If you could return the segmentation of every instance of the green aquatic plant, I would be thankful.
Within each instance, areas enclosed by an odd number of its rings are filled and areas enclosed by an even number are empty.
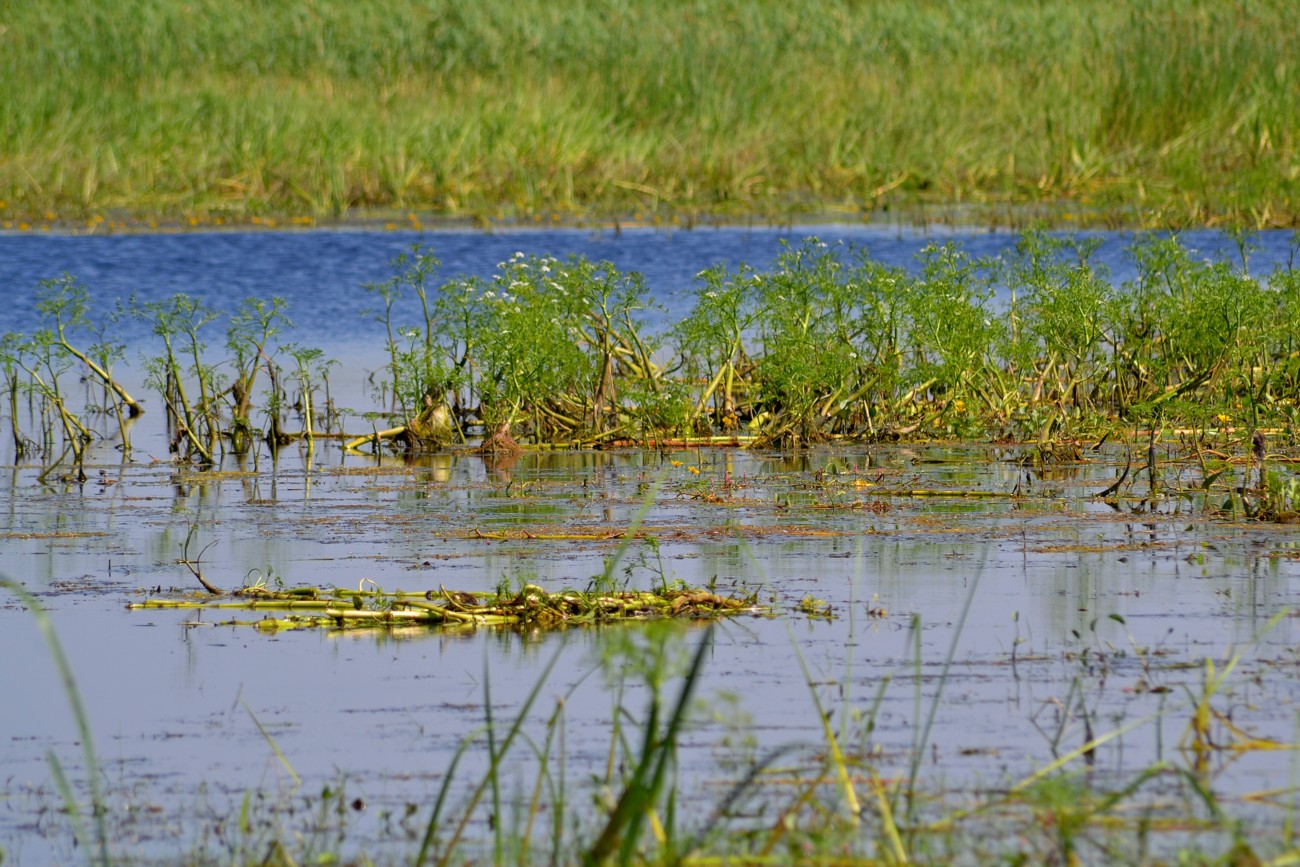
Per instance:
[[[703,416],[712,402],[711,416],[723,427],[734,426],[737,421],[737,387],[752,367],[745,349],[745,340],[764,312],[760,304],[761,275],[743,264],[734,274],[719,264],[696,275],[693,306],[690,312],[674,329],[674,335],[689,374],[707,383],[696,399],[694,416]]]
[[[987,403],[991,381],[998,379],[997,359],[990,351],[1001,338],[1002,319],[992,311],[993,287],[991,263],[974,260],[955,244],[931,245],[919,253],[921,272],[907,294],[909,377],[906,384],[934,395],[946,404],[960,400],[971,407]]]
[[[205,343],[199,332],[220,317],[219,312],[182,293],[176,293],[164,302],[139,302],[132,298],[129,308],[136,317],[148,323],[163,345],[163,351],[145,361],[149,384],[159,393],[167,410],[168,430],[172,437],[172,450],[196,456],[203,463],[212,463],[219,434],[219,409],[216,398],[220,390],[215,367],[204,359]],[[187,380],[194,384],[198,394],[193,398],[186,384]]]
[[[655,333],[648,331],[649,294],[642,277],[604,262],[515,254],[489,280],[460,277],[434,285],[438,259],[418,248],[394,261],[397,273],[377,289],[384,300],[389,362],[379,398],[389,409],[365,418],[394,425],[344,439],[348,450],[368,444],[417,451],[477,441],[484,449],[681,441],[752,445],[937,438],[1033,440],[1046,464],[1079,459],[1078,440],[1158,435],[1228,436],[1236,426],[1294,433],[1300,414],[1293,391],[1300,380],[1300,283],[1290,267],[1256,279],[1241,265],[1201,261],[1178,237],[1140,236],[1131,249],[1138,276],[1117,287],[1093,261],[1094,242],[1027,232],[1012,253],[996,260],[975,259],[953,243],[923,250],[917,275],[884,266],[859,249],[811,240],[784,249],[771,269],[713,267],[696,275],[686,315]],[[184,294],[126,307],[151,325],[162,349],[145,361],[149,385],[163,397],[173,447],[182,457],[212,463],[226,447],[241,455],[252,446],[252,388],[261,375],[269,381],[263,407],[268,447],[321,433],[319,392],[325,388],[324,423],[332,434],[340,423],[328,395],[328,361],[288,340],[283,302],[246,300],[229,323],[225,359],[208,355],[206,329],[221,315]],[[53,328],[27,338],[9,337],[4,359],[16,443],[27,424],[15,397],[23,389],[33,400],[46,454],[58,439],[75,460],[88,436],[108,439],[95,406],[75,407],[58,379],[80,363]],[[102,326],[93,353],[107,365],[124,350]],[[301,432],[284,429],[288,409],[309,406]],[[126,444],[126,404],[114,397],[118,433]],[[275,359],[286,347],[302,355],[284,372]]]
[[[20,460],[25,454],[28,448],[29,442],[22,432],[19,403],[21,392],[20,376],[23,369],[20,359],[25,350],[23,336],[13,332],[6,332],[0,338],[0,371],[3,375],[12,438],[16,460]]]
[[[1113,375],[1111,346],[1114,294],[1106,275],[1089,262],[1098,245],[1095,240],[1083,242],[1035,231],[1025,233],[1017,242],[1014,255],[1005,265],[1005,283],[1011,292],[1012,328],[1003,336],[1008,347],[1003,351],[1011,364],[1010,372],[1020,377],[1032,377],[1032,390],[1017,403],[1052,408],[1051,422],[1058,424],[1071,417],[1086,417],[1114,408],[1099,402],[1104,399],[1104,382]]]
[[[38,331],[12,354],[13,362],[26,373],[25,390],[35,399],[41,432],[41,451],[46,460],[46,466],[39,478],[43,482],[70,454],[75,468],[75,477],[79,482],[85,479],[83,463],[86,448],[94,438],[94,433],[69,406],[60,378],[72,365],[72,360],[64,353],[53,334],[47,328]],[[56,422],[62,434],[62,447],[55,458],[54,428]],[[17,415],[13,425],[17,428]]]
[[[796,248],[787,246],[779,256],[772,272],[756,282],[762,314],[756,323],[763,350],[754,370],[756,412],[766,413],[772,421],[764,428],[772,441],[805,444],[825,439],[825,422],[840,415],[840,403],[859,384],[863,370],[855,338],[860,316],[853,286],[845,273],[848,267],[829,246],[812,237]]]
[[[143,408],[111,374],[111,362],[123,354],[123,346],[106,335],[107,322],[99,329],[100,339],[90,350],[84,351],[73,345],[68,338],[68,330],[74,328],[90,328],[88,290],[70,275],[65,274],[58,279],[40,281],[36,297],[36,309],[51,322],[49,343],[80,363],[118,400],[127,407],[132,418],[143,412]]]
[[[567,299],[569,291],[560,281],[567,279],[567,272],[552,260],[517,255],[499,266],[500,272],[484,292],[480,316],[478,353],[474,360],[477,375],[476,396],[485,431],[509,430],[517,421],[529,422],[539,442],[563,428],[563,410],[549,404],[576,393],[588,391],[595,371],[577,341],[579,328]]]
[[[112,374],[112,365],[124,355],[125,347],[112,336],[116,318],[111,314],[93,324],[89,316],[89,291],[68,274],[56,279],[40,281],[34,306],[48,324],[31,335],[5,334],[0,352],[0,365],[4,369],[16,455],[23,456],[29,444],[22,433],[19,393],[24,390],[36,404],[29,403],[29,411],[41,432],[41,450],[47,461],[43,479],[70,455],[80,477],[85,448],[98,436],[109,437],[108,433],[94,428],[82,419],[112,414],[123,451],[130,452],[128,420],[144,410]],[[92,400],[95,386],[102,388],[102,405],[87,405],[83,412],[72,407],[61,377],[77,368],[86,370],[87,396]],[[99,338],[85,350],[74,344],[69,335],[73,330],[88,331]],[[54,426],[62,431],[62,447],[55,459]]]
[[[309,449],[315,435],[315,427],[317,411],[313,395],[318,385],[316,377],[323,375],[334,362],[323,357],[323,351],[317,348],[304,347],[294,344],[290,344],[284,347],[284,351],[294,360],[296,366],[293,374],[298,386],[299,391],[296,403],[303,421],[303,437],[307,440]]]
[[[377,318],[385,324],[387,337],[388,371],[393,411],[404,420],[412,418],[431,405],[441,406],[454,388],[456,376],[443,360],[443,351],[438,341],[442,334],[441,309],[431,282],[441,265],[441,261],[417,244],[397,256],[389,264],[395,273],[387,280],[362,287],[379,297],[384,308]],[[398,319],[399,303],[412,295],[419,301],[421,320],[418,326],[409,325]]]
[[[619,395],[625,387],[654,396],[661,391],[659,368],[651,359],[656,346],[642,337],[644,311],[653,306],[644,278],[637,272],[622,272],[608,261],[592,262],[582,257],[571,257],[563,266],[561,275],[553,287],[563,291],[560,307],[576,328],[576,337],[594,368],[594,377],[588,381],[588,392],[581,395],[582,421],[589,431],[602,435],[622,431],[622,408],[625,402]]]
[[[255,384],[259,372],[264,366],[273,364],[275,349],[271,344],[274,339],[292,325],[286,313],[287,302],[278,296],[267,300],[251,297],[245,299],[230,318],[227,328],[226,346],[233,356],[231,362],[234,374],[228,391],[231,403],[231,421],[228,433],[232,450],[237,454],[245,453],[249,447],[255,431],[251,420]]]

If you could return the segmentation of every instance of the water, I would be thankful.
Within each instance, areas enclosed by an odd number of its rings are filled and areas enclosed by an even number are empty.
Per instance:
[[[301,827],[285,808],[332,786],[366,806],[348,810],[347,850],[408,858],[457,743],[482,723],[487,680],[498,717],[512,717],[554,654],[560,659],[534,710],[533,736],[564,696],[572,784],[581,785],[605,763],[616,693],[601,660],[643,627],[577,629],[554,635],[485,630],[473,634],[292,632],[275,635],[222,625],[214,612],[126,611],[126,602],[198,589],[178,560],[191,526],[207,578],[227,589],[259,581],[354,587],[367,578],[386,588],[485,591],[504,580],[583,588],[617,552],[619,541],[536,540],[527,536],[631,529],[650,491],[655,499],[641,529],[658,543],[633,542],[615,571],[636,587],[667,579],[757,591],[781,616],[740,619],[718,627],[700,691],[714,712],[686,737],[683,791],[705,805],[717,802],[718,759],[796,741],[815,754],[822,734],[808,682],[841,722],[850,752],[873,755],[882,775],[902,775],[953,648],[922,779],[935,790],[1014,781],[1084,742],[1083,706],[1096,734],[1179,704],[1199,688],[1203,658],[1248,653],[1223,705],[1252,734],[1294,742],[1300,685],[1294,621],[1284,617],[1255,649],[1253,643],[1275,613],[1296,601],[1298,548],[1287,530],[1205,518],[1203,500],[1175,501],[1156,513],[1111,508],[1090,498],[1112,480],[1123,455],[1103,448],[1086,466],[1027,472],[1017,448],[891,447],[819,449],[797,455],[727,450],[581,452],[526,456],[505,466],[456,452],[407,461],[345,456],[328,444],[201,473],[169,463],[158,411],[138,420],[134,461],[100,445],[89,462],[87,484],[37,484],[37,466],[7,468],[2,488],[4,570],[40,597],[66,650],[92,725],[119,851],[166,861],[213,842],[211,829],[254,792],[278,805],[281,828]],[[419,240],[444,261],[444,274],[486,274],[514,252],[589,256],[642,272],[672,316],[696,272],[716,262],[768,265],[784,238],[850,239],[881,261],[906,266],[930,240],[959,240],[972,255],[995,255],[1015,243],[1013,235],[826,226],[785,230],[446,233],[237,233],[107,237],[0,236],[0,281],[12,302],[0,310],[0,331],[35,327],[28,299],[36,281],[69,272],[88,285],[101,311],[133,291],[150,300],[181,290],[227,310],[247,295],[286,297],[296,339],[345,362],[335,379],[346,400],[362,401],[381,326],[363,315],[362,283],[386,278],[390,259]],[[0,767],[0,844],[17,864],[76,858],[45,755],[52,750],[81,782],[77,728],[33,618],[0,596]],[[1176,750],[1188,713],[1170,711],[1162,732],[1150,724],[1097,752],[1097,772],[1120,777],[1157,759],[1187,762]],[[1292,760],[1253,751],[1215,768],[1214,790],[1232,794],[1290,784]],[[1255,272],[1286,260],[1290,234],[1262,235]],[[1126,279],[1123,236],[1107,236],[1100,255],[1118,280]],[[527,790],[535,763],[522,750],[509,778]],[[830,622],[797,613],[806,595],[832,606]],[[671,642],[684,650],[704,636],[699,626],[675,626]],[[472,782],[485,764],[481,747],[466,756],[458,776]],[[632,676],[623,703],[638,715],[647,695]],[[1232,253],[1223,237],[1203,234],[1188,243]],[[1281,814],[1254,806],[1251,819],[1269,827]],[[904,492],[936,488],[953,496],[915,499]],[[634,669],[636,657],[616,656],[612,671]],[[303,782],[298,788],[274,752],[278,748]],[[731,735],[738,726],[757,739],[745,747]]]
[[[337,231],[180,233],[155,235],[71,236],[36,234],[0,234],[0,291],[13,302],[0,309],[0,331],[29,331],[40,325],[36,313],[27,302],[39,281],[70,274],[89,288],[97,315],[136,294],[142,301],[157,301],[181,291],[211,307],[230,312],[243,297],[284,297],[296,327],[295,334],[303,343],[349,348],[382,336],[382,325],[364,311],[375,303],[360,287],[392,277],[391,260],[418,242],[442,261],[441,276],[470,275],[486,277],[514,253],[609,260],[622,270],[642,272],[670,322],[681,314],[696,273],[713,265],[768,267],[779,254],[781,241],[797,244],[809,236],[852,244],[886,265],[913,268],[918,253],[930,243],[958,242],[972,257],[995,257],[1013,248],[1017,236],[1012,232],[898,227],[817,225],[792,228],[709,228],[690,230],[562,230],[402,232]],[[1126,251],[1134,236],[1124,233],[1080,233],[1104,240],[1093,261],[1107,268],[1117,284],[1133,277],[1133,264]],[[1264,274],[1290,261],[1294,233],[1277,231],[1258,234],[1251,264],[1253,273]],[[1180,235],[1187,247],[1206,257],[1238,261],[1236,245],[1221,233],[1198,231]]]

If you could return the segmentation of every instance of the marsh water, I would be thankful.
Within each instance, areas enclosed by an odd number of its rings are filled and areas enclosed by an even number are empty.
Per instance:
[[[620,583],[644,589],[671,580],[757,595],[771,613],[722,621],[712,633],[694,723],[681,745],[682,792],[706,811],[752,758],[782,744],[824,750],[819,701],[855,758],[893,779],[907,774],[916,745],[923,745],[922,788],[956,797],[1013,783],[1107,730],[1133,727],[1087,756],[1088,773],[1116,778],[1157,761],[1190,764],[1182,739],[1206,666],[1243,654],[1220,708],[1244,731],[1285,744],[1299,741],[1300,658],[1295,620],[1273,616],[1299,601],[1300,541],[1291,527],[1235,521],[1197,491],[1196,465],[1169,449],[1160,471],[1167,488],[1193,492],[1153,502],[1096,500],[1127,459],[1122,445],[1088,447],[1079,462],[1040,467],[1026,445],[897,444],[772,451],[729,448],[571,450],[493,461],[460,449],[416,458],[347,454],[331,443],[259,453],[203,470],[170,461],[161,412],[150,409],[134,423],[131,456],[100,442],[87,460],[88,481],[39,479],[41,466],[6,455],[2,477],[3,571],[39,597],[68,656],[95,738],[117,850],[159,860],[225,847],[248,798],[288,829],[299,828],[324,789],[344,793],[345,849],[399,860],[411,852],[459,743],[484,723],[486,695],[498,719],[512,717],[553,658],[559,660],[538,694],[534,735],[563,700],[566,767],[576,791],[604,774],[619,706],[635,718],[649,697],[639,670],[654,630],[665,629],[682,656],[707,634],[700,624],[615,625],[544,632],[513,629],[261,632],[207,612],[126,610],[127,603],[199,589],[179,560],[192,528],[207,579],[229,590],[254,583],[487,592],[502,582],[583,589],[611,566]],[[1014,234],[821,225],[783,230],[428,232],[325,231],[91,236],[0,235],[0,332],[37,327],[30,294],[38,281],[69,272],[87,285],[100,312],[134,292],[156,299],[181,290],[227,311],[246,295],[286,297],[295,339],[341,362],[330,375],[336,403],[358,410],[372,408],[371,376],[382,364],[383,332],[360,285],[389,277],[391,258],[418,241],[443,260],[443,274],[486,273],[515,252],[586,256],[642,273],[669,314],[679,307],[695,274],[715,262],[768,264],[785,238],[853,241],[887,264],[907,265],[928,242],[955,240],[976,255],[995,255],[1014,244]],[[83,786],[77,726],[37,623],[12,596],[0,608],[0,846],[15,863],[47,863],[77,856],[46,754],[53,752]],[[1298,768],[1290,752],[1243,750],[1214,755],[1208,784],[1252,823],[1281,824]],[[1286,261],[1292,237],[1263,234],[1251,270]],[[1123,236],[1108,235],[1099,254],[1118,282],[1128,273]],[[530,791],[537,758],[523,750],[506,776],[512,791]],[[1210,233],[1184,237],[1213,257],[1237,255],[1229,239]],[[484,748],[472,748],[456,772],[472,783],[483,771]],[[365,434],[369,424],[354,416],[344,427]],[[1252,796],[1280,789],[1272,804]]]

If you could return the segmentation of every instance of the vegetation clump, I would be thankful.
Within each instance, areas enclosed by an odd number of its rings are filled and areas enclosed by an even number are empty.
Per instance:
[[[186,609],[230,612],[241,610],[272,612],[257,620],[227,620],[217,625],[250,626],[263,630],[314,628],[389,628],[405,626],[452,628],[504,627],[557,629],[569,626],[664,618],[703,619],[768,612],[753,596],[721,596],[707,589],[666,586],[652,592],[628,591],[564,591],[549,593],[537,585],[524,584],[515,593],[504,587],[489,595],[446,590],[419,592],[386,592],[376,586],[365,590],[365,580],[359,590],[307,587],[275,590],[258,585],[235,591],[230,600],[154,599],[128,604],[128,609]]]
[[[882,264],[860,248],[810,239],[785,247],[770,269],[713,267],[698,275],[684,316],[664,328],[649,328],[652,299],[642,277],[605,262],[515,254],[491,278],[438,276],[439,260],[417,246],[395,260],[392,279],[368,288],[380,299],[387,363],[375,378],[371,434],[343,433],[357,417],[334,406],[323,352],[284,341],[289,324],[283,301],[247,299],[226,324],[226,358],[213,358],[208,336],[221,314],[182,294],[163,302],[123,304],[106,322],[90,323],[85,313],[85,290],[69,277],[42,286],[37,302],[52,324],[31,337],[9,333],[0,344],[8,411],[18,454],[39,454],[49,470],[68,459],[78,468],[86,442],[101,436],[129,449],[129,418],[139,405],[112,378],[111,364],[126,349],[111,338],[116,317],[135,316],[150,324],[161,349],[147,359],[148,383],[163,400],[173,452],[182,460],[209,466],[225,453],[245,454],[260,439],[272,450],[291,442],[338,436],[346,449],[434,450],[463,445],[501,454],[539,447],[726,444],[801,447],[816,443],[938,439],[1034,442],[1040,462],[1078,461],[1081,441],[1114,438],[1146,446],[1152,481],[1155,442],[1170,435],[1255,453],[1257,437],[1294,443],[1300,410],[1300,272],[1288,265],[1260,278],[1249,271],[1251,237],[1237,233],[1241,263],[1202,261],[1175,236],[1141,235],[1131,247],[1137,276],[1117,286],[1093,259],[1093,241],[1032,231],[1006,256],[977,260],[956,244],[928,245],[914,271]],[[1288,514],[1296,508],[1287,480],[1259,472],[1252,487],[1269,495],[1261,513]],[[70,405],[60,378],[89,370],[101,403],[81,413]],[[87,351],[73,345],[79,332],[93,342]]]

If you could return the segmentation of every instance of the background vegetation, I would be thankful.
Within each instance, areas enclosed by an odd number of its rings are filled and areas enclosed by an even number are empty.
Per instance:
[[[485,219],[789,216],[804,212],[856,214],[936,203],[978,205],[985,220],[1013,213],[1006,204],[1051,204],[1054,219],[1154,225],[1233,223],[1294,226],[1300,221],[1300,158],[1297,154],[1300,20],[1283,0],[1140,2],[812,2],[545,0],[327,0],[282,5],[233,0],[8,3],[0,14],[0,218],[11,227],[24,220],[324,218],[390,209]]]

